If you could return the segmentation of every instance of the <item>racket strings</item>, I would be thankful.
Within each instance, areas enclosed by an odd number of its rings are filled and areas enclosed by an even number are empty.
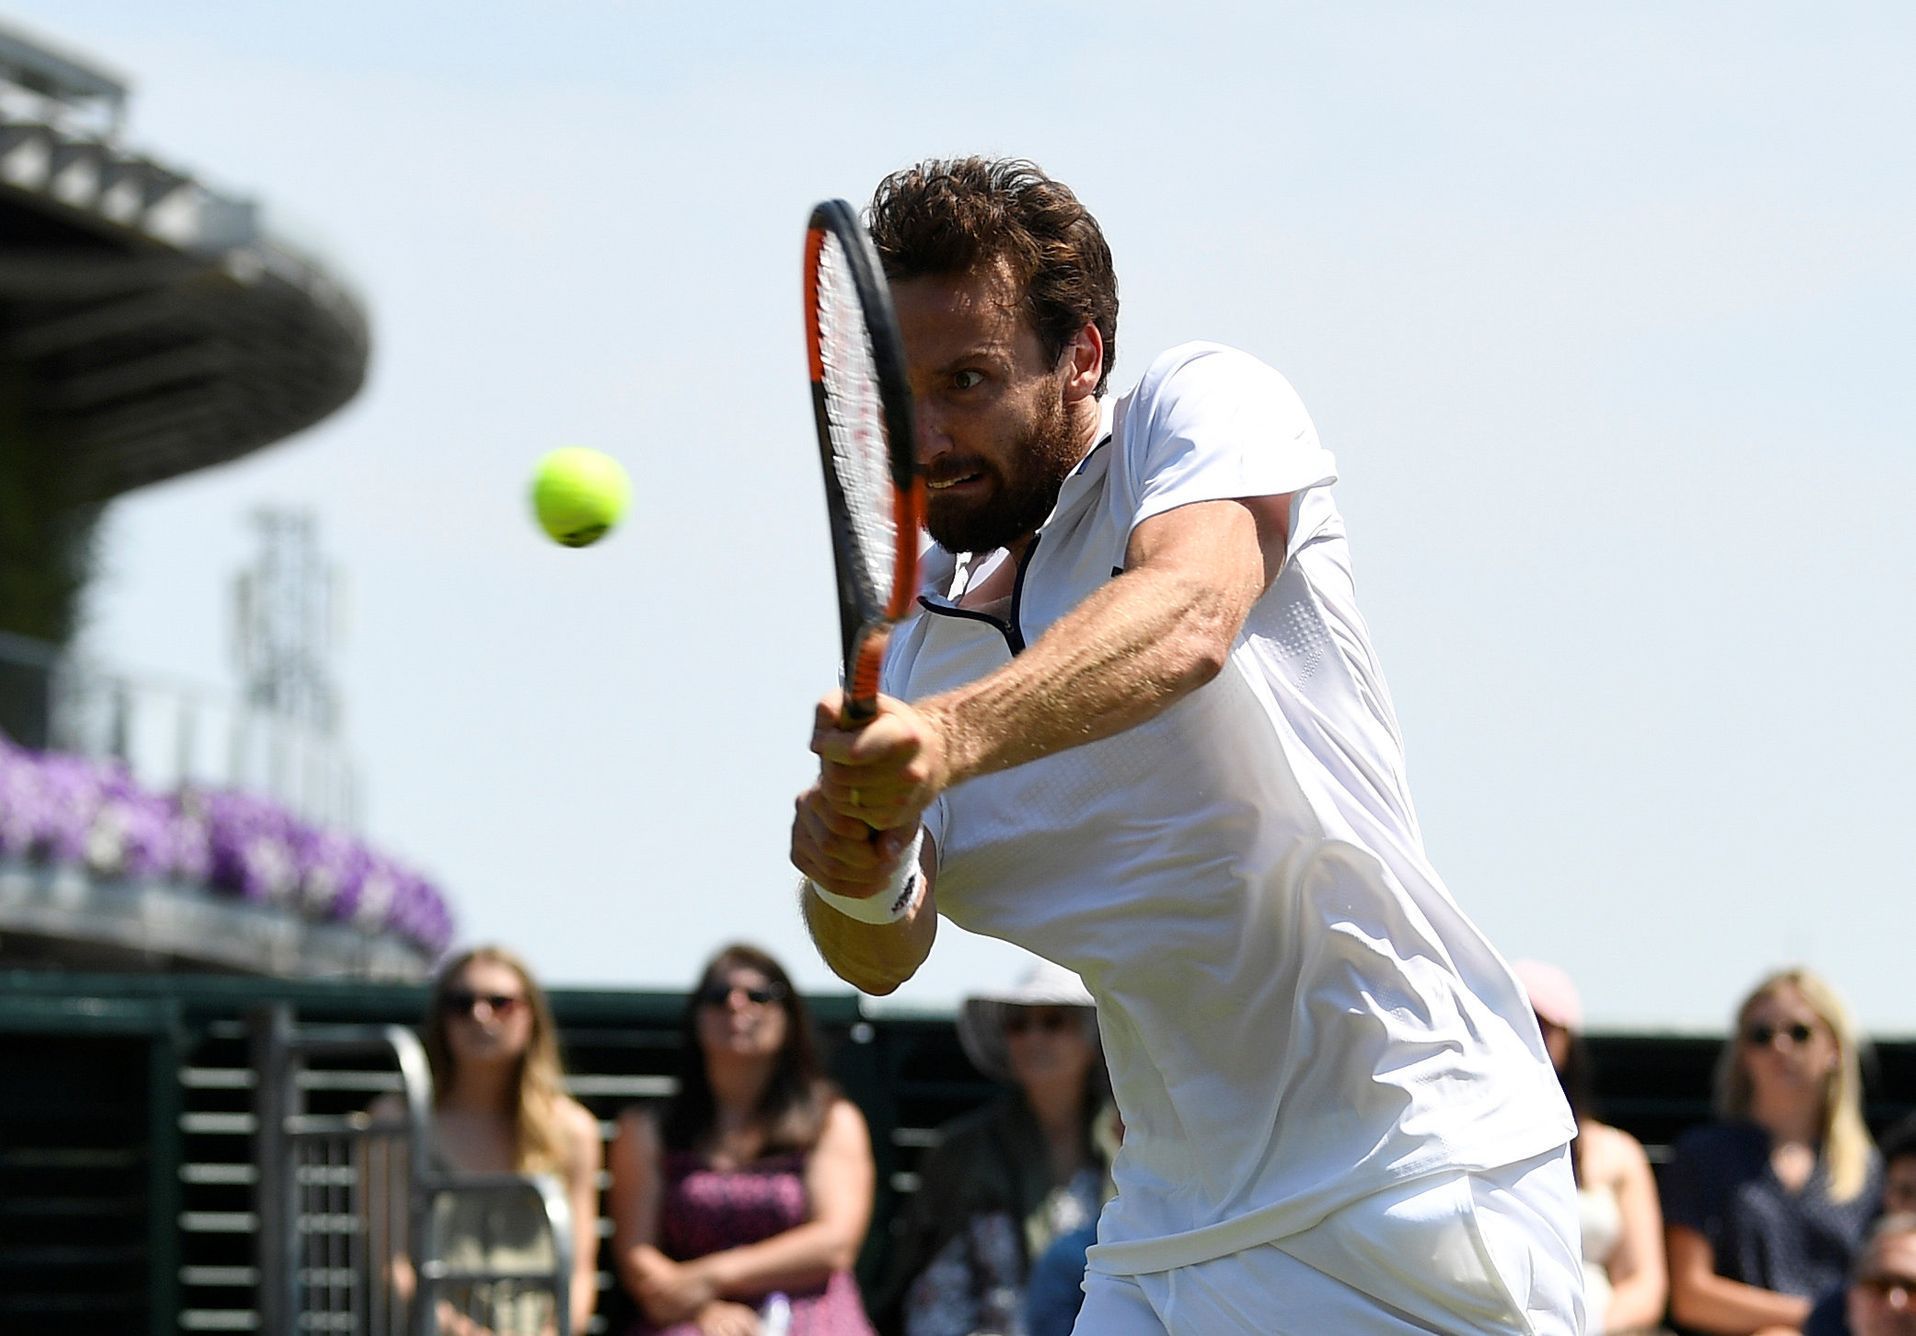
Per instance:
[[[849,264],[836,237],[828,235],[819,253],[816,310],[823,389],[832,464],[845,499],[855,573],[865,588],[860,592],[874,606],[883,606],[890,591],[895,568],[897,536],[896,503],[876,360]]]

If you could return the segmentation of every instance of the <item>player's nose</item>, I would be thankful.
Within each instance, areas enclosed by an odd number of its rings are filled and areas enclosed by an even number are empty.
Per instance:
[[[921,467],[952,448],[952,442],[944,415],[927,398],[921,398],[915,403],[914,421],[916,458]]]

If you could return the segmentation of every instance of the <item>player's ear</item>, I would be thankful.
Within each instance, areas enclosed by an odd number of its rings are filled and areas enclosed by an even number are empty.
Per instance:
[[[1086,322],[1072,337],[1062,352],[1059,365],[1065,370],[1064,399],[1068,404],[1093,395],[1103,374],[1104,345],[1102,336],[1094,323]]]

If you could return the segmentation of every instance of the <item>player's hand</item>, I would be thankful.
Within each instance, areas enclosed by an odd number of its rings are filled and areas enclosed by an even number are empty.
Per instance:
[[[920,817],[949,783],[946,740],[934,719],[900,699],[879,695],[876,716],[859,729],[841,727],[842,693],[834,691],[817,704],[811,748],[821,759],[819,791],[833,812],[881,831],[916,830]]]
[[[865,898],[887,888],[899,861],[917,829],[916,824],[877,833],[869,825],[836,811],[816,786],[797,798],[792,831],[791,857],[794,865],[816,884],[835,894]]]

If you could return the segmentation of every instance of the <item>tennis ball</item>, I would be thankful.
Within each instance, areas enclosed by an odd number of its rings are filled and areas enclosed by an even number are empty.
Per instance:
[[[630,482],[620,463],[600,452],[580,447],[566,447],[549,452],[538,461],[532,488],[532,504],[540,526],[553,540],[570,547],[582,547],[596,542],[621,518],[630,498]]]

